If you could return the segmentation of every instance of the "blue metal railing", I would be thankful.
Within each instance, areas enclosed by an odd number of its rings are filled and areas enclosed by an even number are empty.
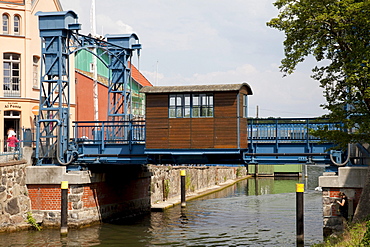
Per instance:
[[[16,146],[14,150],[11,150],[8,146],[8,144],[6,140],[0,140],[0,147],[3,147],[3,150],[0,150],[0,163],[5,163],[14,160],[19,160],[23,158],[22,148],[22,143],[21,141],[17,143],[16,142]]]
[[[89,143],[98,144],[106,144],[110,143],[115,144],[141,144],[145,142],[145,121],[74,121],[74,137],[77,142]]]
[[[328,149],[333,147],[333,143],[322,143],[320,139],[310,134],[310,130],[315,130],[326,125],[331,130],[335,130],[340,129],[340,124],[335,123],[331,123],[324,119],[277,118],[279,119],[248,119],[248,125],[243,128],[248,128],[248,149],[242,151],[243,159],[246,163],[251,163],[255,162],[276,164],[281,163],[304,162],[310,161],[317,162],[328,162]],[[78,155],[77,163],[111,163],[128,164],[145,163],[147,157],[145,153],[146,131],[145,121],[75,121],[73,128],[73,136],[71,139],[77,143]],[[166,153],[167,150],[159,150],[155,152],[162,152]],[[197,150],[186,151],[195,154]],[[32,133],[28,133],[28,137],[33,137]],[[32,142],[33,138],[26,138]]]
[[[340,130],[340,123],[330,123],[327,119],[299,118],[256,119],[248,119],[248,152],[244,153],[244,158],[247,163],[262,163],[271,164],[301,162],[329,162],[329,156],[328,149],[333,147],[333,143],[327,142],[323,142],[321,139],[310,134],[310,130],[316,130],[322,127],[327,126],[329,130]]]
[[[329,123],[326,119],[296,118],[288,118],[266,119],[262,119],[252,118],[248,120],[248,138],[249,142],[260,143],[283,142],[288,142],[292,143],[301,142],[317,142],[321,141],[319,137],[315,137],[308,132],[311,130],[316,130],[321,127],[328,126],[329,130],[338,130],[338,123]]]

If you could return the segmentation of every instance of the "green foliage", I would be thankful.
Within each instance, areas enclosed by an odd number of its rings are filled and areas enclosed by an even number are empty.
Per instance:
[[[323,243],[311,245],[314,247],[329,247],[333,246],[338,247],[343,247],[364,246],[369,246],[367,245],[362,245],[361,241],[362,241],[365,230],[366,231],[365,227],[366,228],[364,223],[358,223],[354,224],[350,224],[346,230],[342,234],[338,236],[334,235],[327,238],[325,240]]]
[[[236,178],[238,178],[242,176],[242,172],[244,168],[243,166],[238,166],[237,170],[236,171]]]
[[[286,36],[284,43],[285,58],[282,59],[280,69],[286,75],[293,73],[298,63],[303,62],[307,56],[313,56],[319,64],[313,68],[313,78],[319,81],[327,101],[322,107],[330,112],[327,116],[332,121],[342,123],[341,128],[346,131],[342,132],[335,130],[324,129],[314,133],[324,139],[336,142],[342,147],[349,142],[370,142],[370,83],[368,77],[370,69],[370,18],[370,1],[366,0],[306,0],[302,1],[292,0],[277,0],[274,4],[280,11],[278,16],[269,21],[266,25],[284,32]]]
[[[370,246],[370,221],[367,221],[366,223],[366,227],[367,227],[366,231],[362,239],[361,244],[363,246]]]
[[[194,192],[195,191],[195,187],[192,183],[191,175],[189,174],[187,174],[185,178],[185,189],[186,191],[190,191]]]
[[[32,215],[32,213],[31,212],[27,212],[27,223],[31,224],[32,227],[38,231],[42,230],[41,229],[41,228]]]
[[[164,198],[165,200],[169,198],[168,197],[170,192],[170,181],[169,179],[165,179],[163,184],[164,188],[163,186]]]

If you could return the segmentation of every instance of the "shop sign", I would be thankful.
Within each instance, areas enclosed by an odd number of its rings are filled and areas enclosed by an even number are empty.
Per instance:
[[[9,103],[5,104],[4,108],[8,110],[13,109],[21,109],[21,105],[18,104],[18,102],[7,102]]]

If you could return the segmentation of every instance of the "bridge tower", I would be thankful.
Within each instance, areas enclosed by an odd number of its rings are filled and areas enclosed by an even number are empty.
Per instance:
[[[54,164],[65,165],[69,165],[78,157],[77,146],[70,138],[71,121],[70,120],[70,99],[71,95],[70,82],[70,73],[74,73],[73,68],[71,71],[69,60],[71,55],[79,50],[83,49],[93,54],[100,60],[110,69],[109,88],[108,92],[109,102],[109,110],[108,117],[112,120],[122,120],[130,118],[130,108],[131,88],[129,87],[130,69],[128,63],[133,54],[134,50],[140,51],[141,46],[138,42],[138,38],[136,34],[124,35],[107,35],[107,41],[79,34],[81,26],[78,22],[77,14],[72,11],[67,11],[63,12],[38,12],[40,35],[42,42],[42,56],[40,88],[40,98],[39,113],[37,121],[36,144],[36,165],[43,165]],[[105,54],[109,54],[109,62],[104,61],[101,57]],[[105,51],[99,54],[92,53],[97,50],[91,48],[98,48]]]

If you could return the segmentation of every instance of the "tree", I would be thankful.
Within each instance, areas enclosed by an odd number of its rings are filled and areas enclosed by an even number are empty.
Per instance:
[[[323,65],[314,67],[312,77],[320,82],[320,86],[323,88],[327,103],[321,106],[330,112],[327,117],[336,122],[342,122],[344,128],[352,131],[346,133],[344,132],[323,130],[319,136],[336,143],[341,147],[346,147],[348,143],[365,142],[370,144],[370,92],[368,74],[370,66],[370,21],[368,17],[370,13],[370,1],[342,0],[278,0],[274,4],[280,11],[279,16],[266,24],[286,33],[286,38],[284,42],[285,52],[285,57],[281,62],[281,71],[286,75],[293,73],[298,63],[303,62],[307,56],[312,56]]]
[[[323,89],[326,102],[322,107],[330,111],[327,116],[332,122],[341,122],[345,131],[322,129],[314,133],[324,139],[332,141],[342,148],[346,147],[348,143],[370,143],[370,77],[369,73],[370,67],[370,0],[277,0],[274,4],[280,11],[278,17],[271,19],[266,25],[284,32],[286,36],[284,43],[285,58],[282,59],[280,68],[285,76],[293,73],[298,63],[302,62],[309,56],[313,56],[319,64],[313,68],[312,77],[318,81]],[[370,177],[362,193],[369,194],[370,190]]]

